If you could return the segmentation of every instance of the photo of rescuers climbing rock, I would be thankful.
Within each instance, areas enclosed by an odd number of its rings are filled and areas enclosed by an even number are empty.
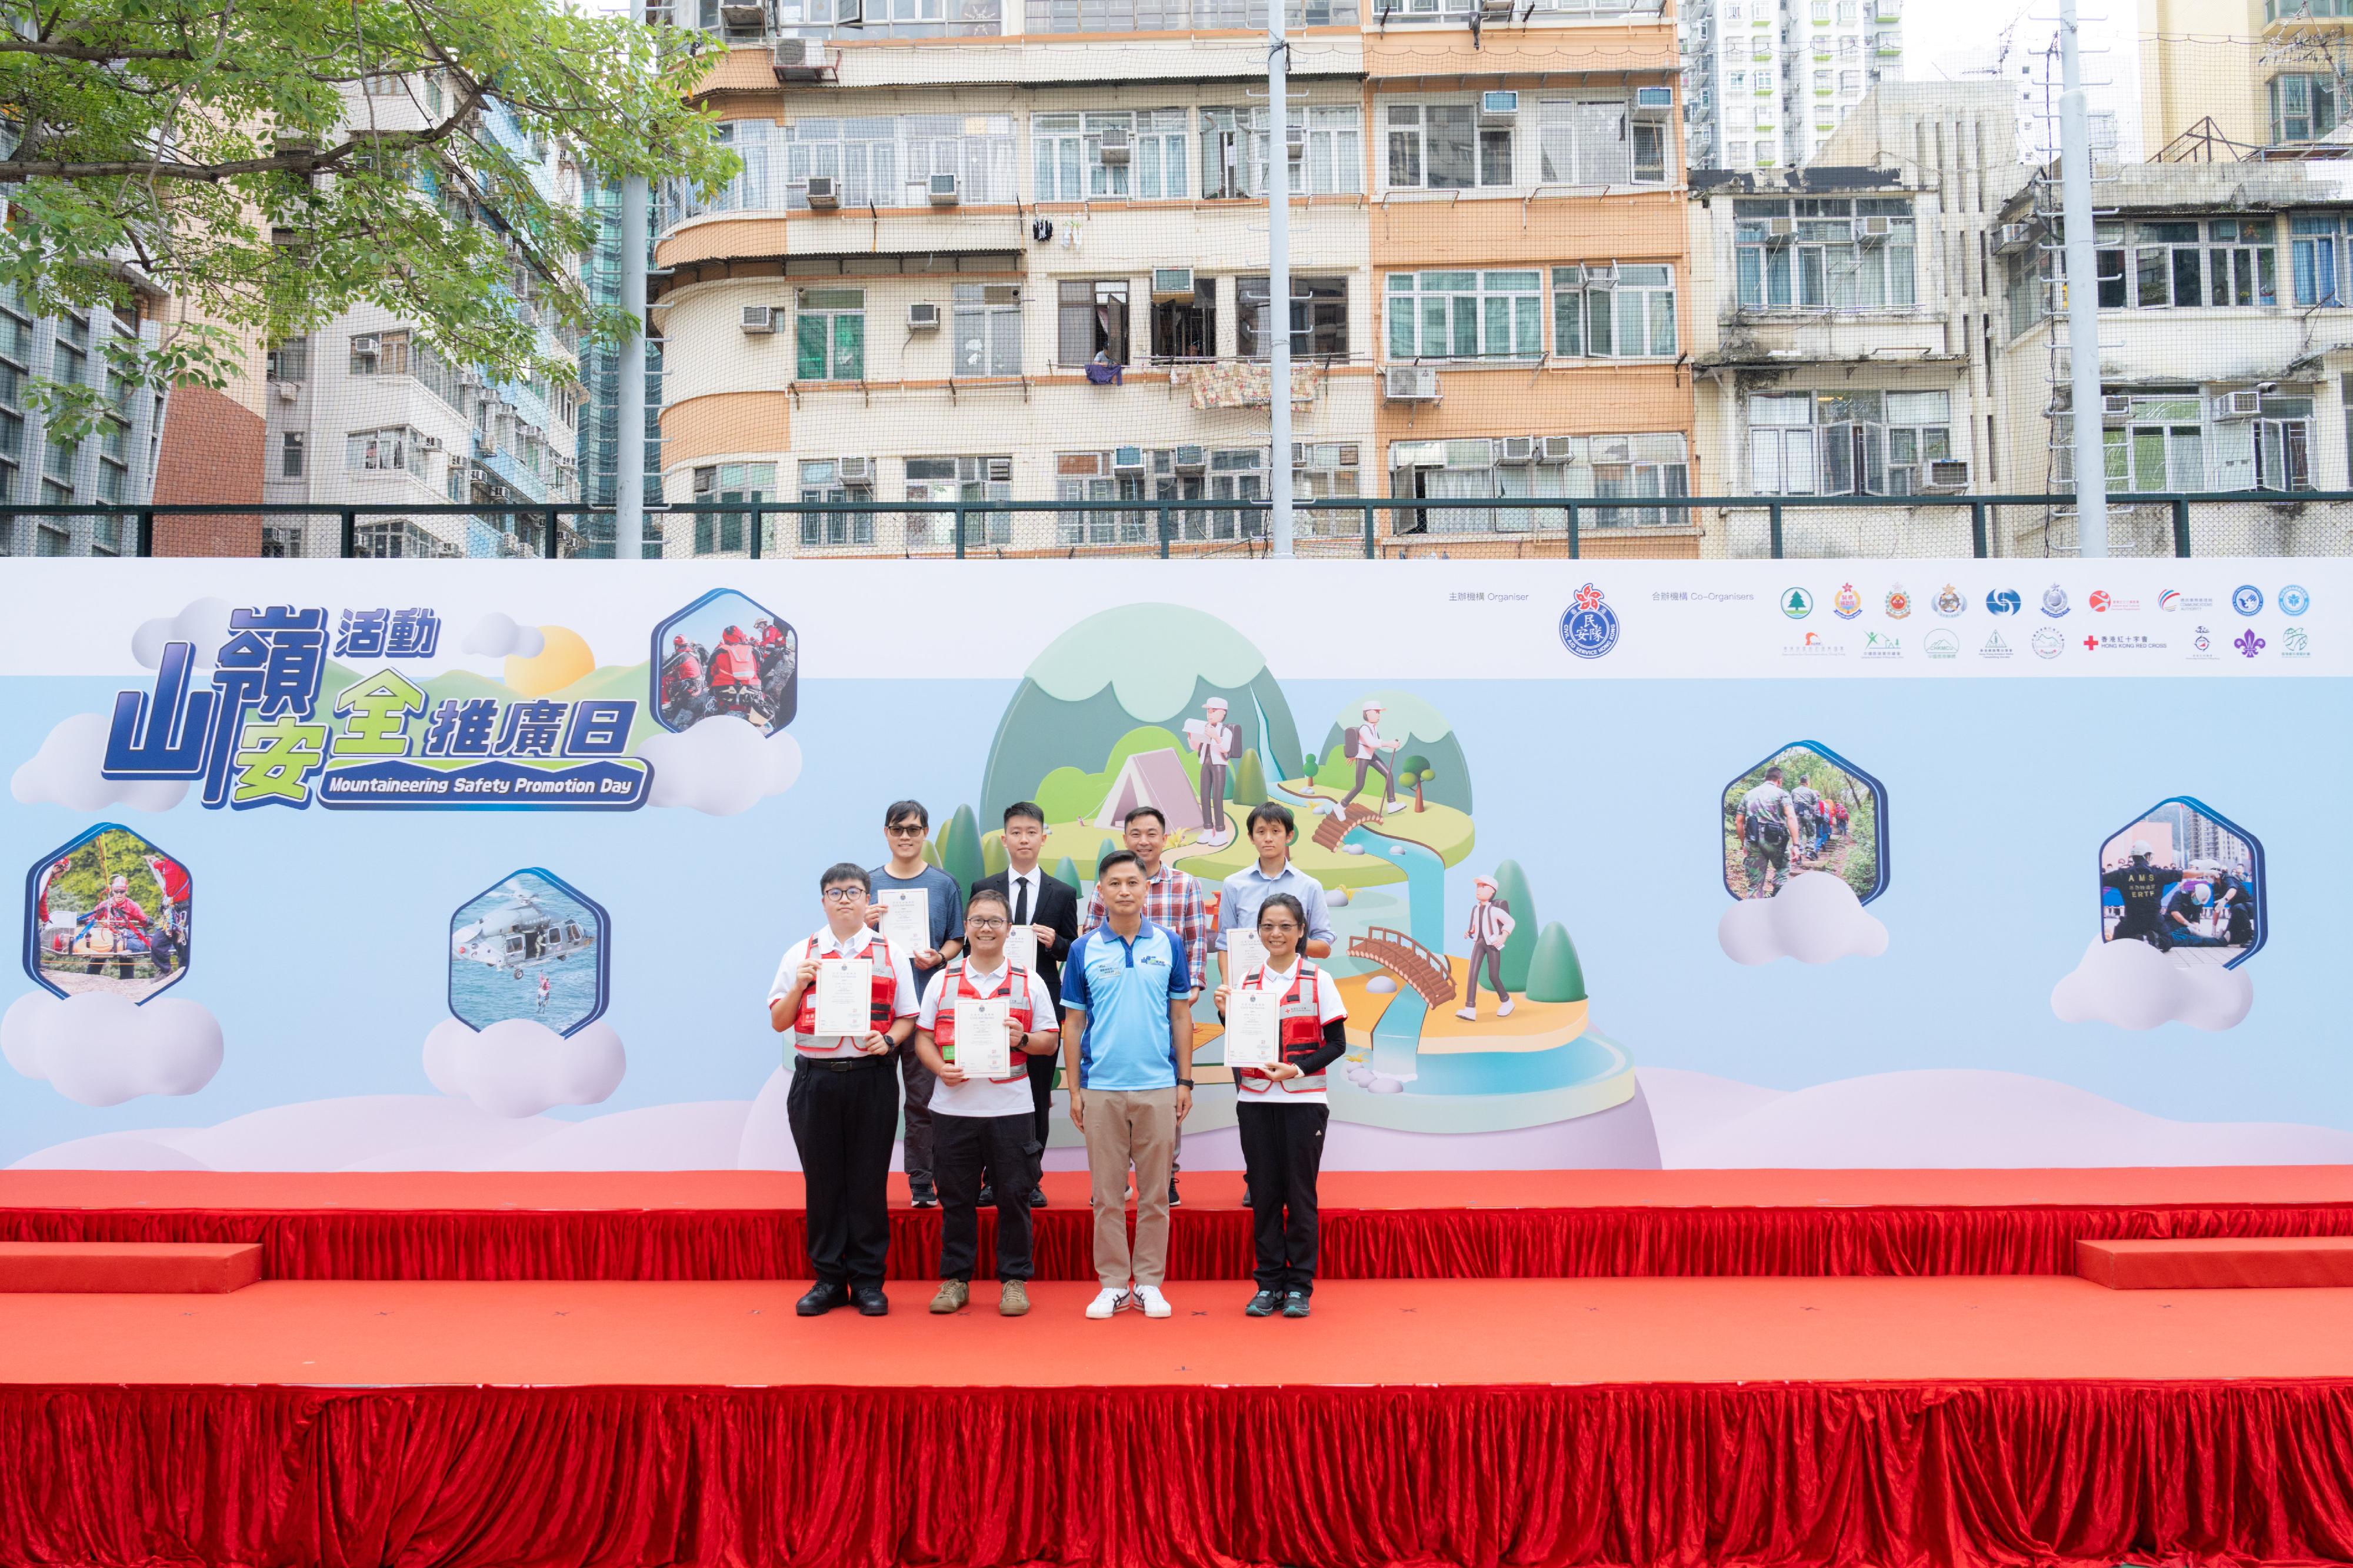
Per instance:
[[[1817,742],[1798,742],[1780,748],[1726,785],[1722,797],[1725,885],[1736,899],[1770,899],[1782,892],[1796,875],[1819,870],[1840,877],[1865,904],[1885,889],[1887,875],[1884,842],[1885,795],[1877,780]]]
[[[185,975],[190,960],[191,881],[185,867],[161,848],[128,828],[105,824],[56,851],[34,868],[29,881],[27,974],[60,997],[104,992],[143,1003]]]
[[[2200,801],[2179,796],[2159,803],[2105,841],[2100,851],[2100,918],[2103,942],[2139,940],[2187,968],[2209,964],[2233,967],[2253,954],[2264,940],[2263,855],[2259,841]]]
[[[790,725],[797,708],[798,643],[795,628],[739,592],[723,589],[707,595],[659,625],[654,635],[655,710],[660,722],[672,731],[685,731],[702,719],[723,714],[742,718],[766,736]]]

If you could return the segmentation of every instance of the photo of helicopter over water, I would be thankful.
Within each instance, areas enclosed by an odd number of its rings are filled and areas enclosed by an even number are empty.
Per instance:
[[[603,911],[559,879],[539,869],[519,870],[460,907],[453,915],[449,934],[449,998],[452,1014],[476,1029],[504,1019],[530,1018],[567,1035],[604,1010],[607,922]]]

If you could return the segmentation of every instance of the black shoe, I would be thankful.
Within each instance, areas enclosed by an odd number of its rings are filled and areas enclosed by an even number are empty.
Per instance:
[[[1250,1189],[1247,1181],[1242,1187],[1241,1201],[1241,1206],[1246,1209],[1251,1207],[1251,1200]]]
[[[1168,1184],[1168,1203],[1171,1207],[1181,1205],[1181,1199],[1175,1176],[1172,1173]]]
[[[1246,1315],[1257,1318],[1261,1318],[1274,1314],[1282,1303],[1282,1298],[1275,1292],[1262,1289],[1255,1293],[1246,1305],[1244,1310]]]
[[[1311,1302],[1308,1295],[1300,1291],[1291,1291],[1282,1303],[1282,1315],[1287,1318],[1303,1319],[1310,1315]]]
[[[838,1307],[849,1304],[851,1296],[844,1285],[820,1281],[796,1303],[796,1313],[806,1318],[822,1315]]]
[[[984,1184],[979,1191],[976,1201],[976,1207],[987,1208],[996,1206],[996,1198],[993,1184]]]
[[[1035,1209],[1048,1206],[1048,1199],[1041,1187],[1033,1187],[1029,1196],[1029,1206]]]
[[[889,1304],[881,1285],[868,1283],[853,1286],[851,1293],[860,1315],[871,1317],[878,1317],[888,1314]]]
[[[939,1206],[939,1200],[935,1189],[929,1185],[913,1188],[912,1194],[912,1206],[918,1209],[935,1208]]]

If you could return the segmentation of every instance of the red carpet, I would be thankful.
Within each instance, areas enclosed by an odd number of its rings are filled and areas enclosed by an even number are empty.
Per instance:
[[[2353,1235],[2353,1168],[2254,1167],[2085,1171],[1332,1173],[1323,1180],[1326,1279],[1484,1279],[1618,1276],[2062,1274],[2074,1270],[2077,1240]],[[258,1241],[270,1279],[752,1279],[800,1278],[805,1271],[798,1176],[744,1173],[256,1173],[0,1172],[0,1240]],[[1250,1258],[1236,1173],[1188,1173],[1172,1232],[1172,1279],[1242,1279]],[[1037,1215],[1039,1277],[1074,1280],[1089,1277],[1084,1176],[1050,1174],[1053,1206]],[[938,1213],[894,1209],[892,1272],[900,1279],[925,1278],[936,1265]]]
[[[0,1242],[0,1292],[45,1293],[221,1293],[244,1289],[260,1279],[262,1260],[259,1246],[249,1244],[101,1242]]]
[[[2125,1292],[2052,1279],[1650,1279],[1327,1285],[1308,1322],[1244,1320],[1232,1285],[1176,1286],[1174,1321],[1082,1321],[1085,1286],[1040,1285],[1030,1318],[923,1314],[927,1291],[902,1288],[890,1319],[794,1319],[787,1283],[268,1283],[226,1297],[0,1297],[0,1551],[9,1562],[101,1563],[791,1564],[796,1568],[1051,1563],[1123,1568],[1222,1568],[1247,1563],[1810,1568],[2340,1562],[2353,1557],[2353,1293],[2334,1290]]]
[[[2231,1238],[2155,1241],[2079,1241],[2077,1274],[2104,1287],[2118,1289],[2353,1288],[2353,1237]]]

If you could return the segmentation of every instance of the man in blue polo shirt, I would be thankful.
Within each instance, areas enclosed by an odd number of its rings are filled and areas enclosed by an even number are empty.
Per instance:
[[[1173,1310],[1160,1290],[1166,1260],[1171,1168],[1177,1127],[1191,1107],[1192,979],[1185,945],[1173,932],[1144,918],[1147,877],[1137,855],[1122,849],[1102,857],[1095,881],[1107,918],[1075,942],[1062,970],[1063,1041],[1071,1118],[1086,1140],[1091,1174],[1094,1261],[1102,1290],[1085,1310],[1090,1319],[1106,1319],[1124,1307],[1139,1307],[1148,1318],[1167,1318]],[[1125,1193],[1132,1166],[1138,1197],[1133,1255],[1125,1224]]]

